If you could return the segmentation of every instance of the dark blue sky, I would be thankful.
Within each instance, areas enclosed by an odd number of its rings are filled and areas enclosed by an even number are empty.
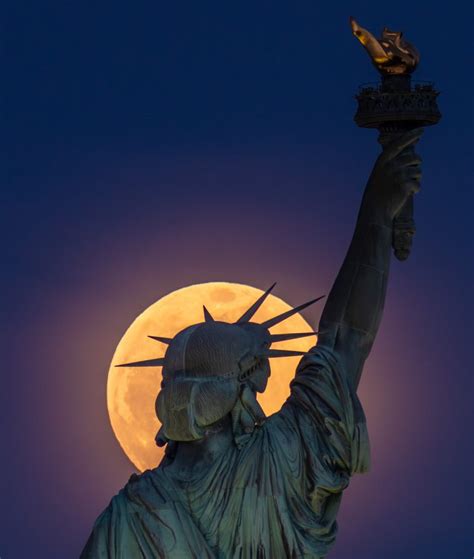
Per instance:
[[[96,516],[133,471],[108,426],[104,399],[107,367],[118,340],[136,314],[165,293],[197,281],[228,280],[264,287],[278,279],[280,296],[295,304],[329,289],[348,244],[362,190],[378,151],[375,132],[356,128],[354,94],[359,84],[378,79],[364,51],[349,31],[349,14],[378,34],[384,25],[401,30],[420,50],[422,59],[415,78],[436,81],[443,118],[439,125],[426,131],[418,149],[424,160],[423,186],[416,202],[417,233],[412,257],[404,264],[394,263],[384,323],[361,392],[367,396],[374,460],[373,472],[350,487],[341,512],[341,535],[332,555],[336,559],[452,558],[473,556],[472,335],[472,236],[473,88],[472,7],[470,2],[392,4],[331,2],[45,2],[14,2],[5,11],[2,56],[2,225],[5,345],[2,383],[3,448],[1,558],[76,558]]]

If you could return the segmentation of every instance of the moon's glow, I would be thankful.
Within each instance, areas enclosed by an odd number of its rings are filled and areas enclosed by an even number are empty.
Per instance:
[[[154,439],[161,424],[155,414],[155,400],[160,388],[161,378],[161,367],[139,368],[115,368],[117,364],[154,358],[164,356],[166,345],[146,337],[151,334],[171,338],[189,325],[203,322],[203,304],[207,307],[215,319],[230,322],[237,320],[243,313],[264,291],[242,284],[222,282],[211,282],[187,287],[172,292],[151,305],[135,319],[123,336],[115,352],[109,369],[107,389],[107,405],[113,430],[123,450],[136,467],[141,471],[158,466],[164,450],[156,447]],[[271,374],[266,391],[258,397],[266,414],[270,415],[279,410],[289,393],[289,385],[300,357],[270,359]],[[251,321],[261,322],[288,310],[292,307],[279,298],[270,294]],[[313,330],[300,314],[296,314],[271,329],[271,333],[306,332]],[[314,335],[304,338],[273,344],[272,347],[306,351],[316,343]]]

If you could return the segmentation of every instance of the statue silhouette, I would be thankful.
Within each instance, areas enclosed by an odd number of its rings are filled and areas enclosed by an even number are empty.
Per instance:
[[[165,457],[155,469],[133,476],[97,520],[81,559],[156,558],[236,559],[325,558],[336,537],[336,517],[343,493],[352,474],[367,471],[369,464],[369,444],[363,411],[356,393],[364,363],[370,351],[380,323],[385,298],[391,254],[393,220],[410,195],[420,190],[420,159],[411,148],[419,139],[422,129],[414,130],[399,137],[378,156],[364,193],[352,241],[323,310],[320,322],[318,344],[302,357],[290,386],[292,391],[280,411],[267,418],[256,400],[256,392],[263,392],[270,374],[269,357],[283,357],[291,353],[270,348],[272,342],[303,335],[272,335],[268,329],[291,314],[300,310],[313,301],[259,325],[250,321],[258,307],[263,304],[272,287],[234,324],[219,322],[205,309],[205,322],[187,328],[172,339],[160,339],[169,345],[164,357],[123,366],[163,366],[163,382],[155,407],[162,426],[156,438],[158,445],[166,445]]]

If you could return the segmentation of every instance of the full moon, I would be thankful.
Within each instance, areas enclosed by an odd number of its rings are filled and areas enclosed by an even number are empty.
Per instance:
[[[155,400],[160,388],[162,374],[161,367],[133,368],[115,368],[119,364],[164,356],[167,346],[147,337],[151,335],[172,338],[180,331],[190,325],[203,322],[203,304],[217,321],[234,322],[263,294],[262,290],[247,285],[223,282],[211,282],[185,287],[168,294],[150,306],[134,320],[118,344],[109,369],[107,388],[107,405],[112,428],[124,452],[139,471],[154,468],[158,465],[163,455],[163,449],[157,447],[154,438],[161,424],[155,414]],[[289,385],[300,357],[270,359],[271,374],[266,391],[257,396],[267,416],[279,410],[289,394]],[[280,298],[270,294],[251,320],[262,322],[293,308]],[[309,332],[314,329],[298,313],[270,329],[272,333]],[[316,342],[315,335],[304,338],[272,344],[272,348],[308,351]]]

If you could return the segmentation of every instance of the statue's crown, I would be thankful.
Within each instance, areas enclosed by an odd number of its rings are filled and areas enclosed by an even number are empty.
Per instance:
[[[152,367],[163,366],[163,382],[177,377],[193,379],[206,377],[245,379],[262,359],[303,355],[305,352],[270,348],[272,343],[314,335],[316,332],[273,334],[269,333],[270,328],[299,312],[323,297],[319,297],[287,311],[260,324],[250,321],[275,286],[269,287],[234,324],[215,320],[207,308],[203,306],[204,322],[189,326],[180,332],[173,338],[152,335],[148,336],[169,346],[164,357],[121,364],[117,367]]]

